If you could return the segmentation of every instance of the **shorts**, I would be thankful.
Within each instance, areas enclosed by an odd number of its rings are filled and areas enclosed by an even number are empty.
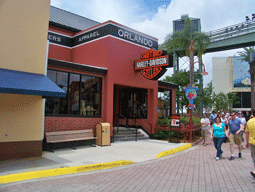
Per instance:
[[[230,134],[229,138],[230,142],[230,144],[232,144],[241,145],[242,141],[241,139],[241,135],[239,133],[238,135]]]
[[[255,164],[255,145],[250,144],[251,154],[252,159],[254,164]]]
[[[202,137],[206,137],[208,133],[208,129],[202,129],[202,133],[201,131],[202,135]]]

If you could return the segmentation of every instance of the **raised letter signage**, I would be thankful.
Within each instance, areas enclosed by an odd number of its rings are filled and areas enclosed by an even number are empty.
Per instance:
[[[140,71],[142,75],[149,79],[153,80],[157,80],[158,79],[166,72],[166,68],[168,67],[172,67],[173,65],[172,56],[166,55],[164,51],[160,50],[152,50],[152,49],[140,55],[141,60],[136,60],[135,63],[135,69],[136,71]]]

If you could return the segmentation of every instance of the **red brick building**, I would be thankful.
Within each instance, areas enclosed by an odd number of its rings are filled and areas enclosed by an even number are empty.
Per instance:
[[[168,100],[167,115],[176,114],[176,85],[156,80],[151,80],[143,76],[139,71],[135,71],[134,61],[140,59],[140,55],[152,49],[157,50],[158,46],[157,39],[112,21],[108,21],[103,23],[99,23],[51,6],[48,36],[49,43],[47,76],[52,80],[67,93],[67,98],[54,98],[46,100],[45,109],[45,131],[84,129],[90,128],[95,129],[97,123],[104,122],[110,123],[111,127],[121,119],[125,117],[131,119],[135,115],[138,121],[143,121],[143,128],[147,133],[152,134],[157,123],[158,112],[159,108],[158,103],[158,93],[168,91],[169,96]]]

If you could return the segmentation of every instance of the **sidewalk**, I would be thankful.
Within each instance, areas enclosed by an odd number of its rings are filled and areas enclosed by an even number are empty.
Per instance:
[[[216,151],[213,144],[212,140],[208,140],[208,145],[204,146],[200,143],[193,147],[182,152],[155,160],[145,161],[125,166],[106,170],[86,172],[75,174],[29,180],[22,182],[7,183],[0,185],[0,190],[12,192],[25,191],[29,192],[40,191],[53,191],[59,192],[68,191],[115,192],[123,191],[132,192],[179,191],[185,192],[212,191],[236,192],[249,191],[253,192],[255,188],[255,180],[249,173],[254,169],[251,157],[250,149],[243,149],[242,154],[242,158],[236,158],[232,161],[229,161],[230,154],[229,147],[229,143],[225,143],[221,146],[224,153],[220,161],[215,160]],[[237,146],[234,146],[234,153],[237,157],[238,152]],[[147,143],[154,142],[148,140]],[[162,146],[168,145],[161,143]],[[168,144],[171,146],[177,144]]]
[[[91,165],[95,167],[102,167],[102,163],[106,163],[110,164],[114,162],[114,165],[119,166],[127,164],[146,161],[156,159],[159,154],[166,151],[171,152],[166,155],[176,152],[175,148],[176,149],[183,148],[188,143],[170,143],[166,141],[152,140],[148,140],[121,142],[112,143],[111,146],[104,146],[102,147],[98,146],[94,147],[90,146],[83,146],[79,147],[75,150],[67,148],[56,150],[53,152],[44,151],[42,157],[34,158],[30,158],[18,160],[12,160],[4,161],[0,162],[0,184],[1,182],[1,177],[12,174],[28,172],[33,172],[41,170],[46,170],[55,169],[78,166]],[[124,161],[124,163],[122,162],[116,164],[116,161]]]

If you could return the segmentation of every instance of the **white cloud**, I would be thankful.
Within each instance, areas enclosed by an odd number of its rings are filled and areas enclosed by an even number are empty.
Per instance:
[[[144,9],[144,1],[136,0],[138,1],[132,0],[127,1],[125,0],[95,0],[91,1],[87,0],[77,0],[73,1],[63,0],[51,0],[52,5],[77,14],[99,22],[104,22],[108,20],[112,20],[119,23],[159,39],[159,43],[162,43],[167,34],[173,31],[173,20],[180,19],[182,14],[187,14],[191,17],[201,19],[201,23],[202,31],[206,32],[217,29],[240,23],[245,21],[245,16],[251,17],[251,14],[254,13],[255,1],[251,0],[239,1],[241,0],[203,0],[171,0],[171,3],[166,5],[160,6],[156,11],[148,12],[145,11],[150,9]],[[232,56],[236,53],[236,49],[231,51],[218,52],[206,54],[203,58],[203,62],[206,66],[206,69],[209,73],[209,75],[204,77],[204,84],[209,83],[212,77],[212,62],[211,64],[212,57],[225,56],[225,57]],[[173,70],[169,69],[166,75],[171,75]]]
[[[250,7],[255,7],[255,0],[247,0],[242,2],[242,3],[238,0],[198,0],[194,1],[186,0],[172,0],[171,4],[166,7],[160,7],[157,12],[152,19],[148,20],[148,19],[140,23],[132,23],[131,28],[141,31],[155,37],[159,39],[159,43],[162,43],[167,34],[173,31],[173,20],[180,19],[182,14],[187,14],[191,17],[196,18],[200,18],[202,31],[207,32],[243,22],[245,21],[245,15],[251,17],[251,15],[255,10]],[[226,51],[210,53],[203,55],[203,62],[206,66],[206,70],[209,74],[206,76],[204,76],[204,85],[207,85],[212,79],[212,57],[225,57],[232,56],[236,54],[237,50],[229,50],[231,51]],[[169,76],[173,73],[173,69],[168,69],[167,73],[163,76],[169,75]]]
[[[248,0],[240,2],[239,0],[198,0],[194,1],[188,0],[172,0],[168,6],[164,7],[160,7],[154,17],[141,22],[136,22],[130,23],[131,27],[155,37],[159,39],[159,43],[162,43],[165,37],[168,33],[172,32],[173,28],[172,20],[180,19],[182,14],[187,14],[191,17],[200,18],[202,27],[202,31],[209,31],[225,27],[239,23],[244,22],[246,15],[250,16],[255,11],[250,7],[255,7],[255,0]]]
[[[130,1],[122,0],[117,1],[115,0],[95,0],[91,1],[87,0],[77,0],[73,1],[67,0],[52,0],[51,5],[55,6],[60,8],[88,18],[100,22],[105,22],[109,20],[112,20],[119,23],[127,26],[131,23],[136,22],[142,22],[147,18],[152,16],[152,14],[144,11],[144,8],[134,0],[128,0]]]

